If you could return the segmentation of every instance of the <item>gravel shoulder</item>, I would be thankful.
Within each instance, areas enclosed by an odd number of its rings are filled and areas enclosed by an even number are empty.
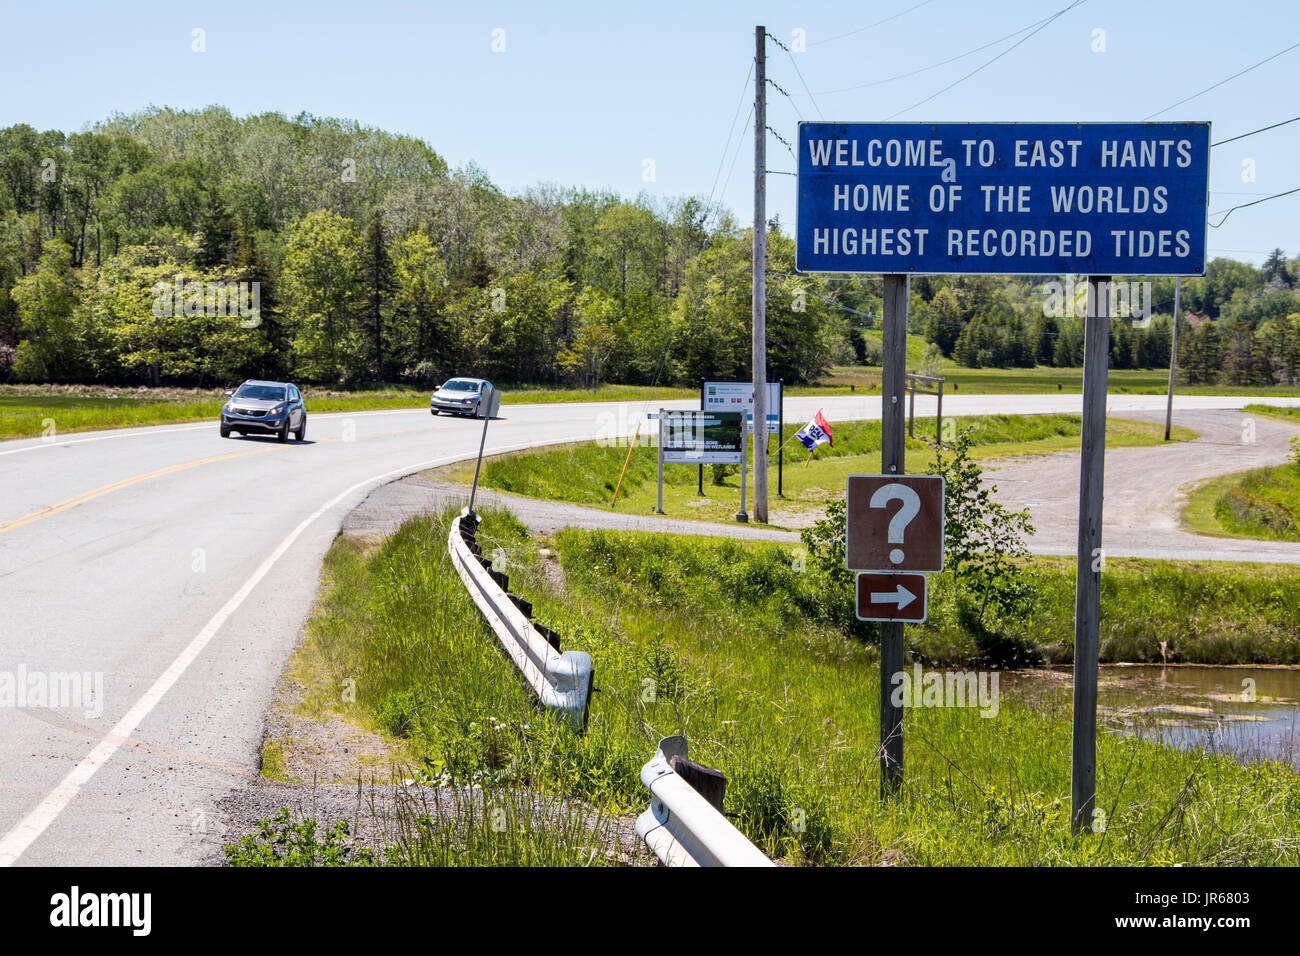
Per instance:
[[[1175,422],[1199,433],[1196,440],[1157,446],[1110,449],[1106,452],[1103,546],[1109,557],[1300,564],[1300,543],[1202,536],[1184,529],[1179,518],[1191,488],[1205,480],[1227,474],[1281,464],[1287,460],[1289,438],[1300,431],[1288,423],[1231,410],[1190,410],[1177,412]],[[1029,509],[1037,532],[1029,546],[1035,554],[1073,555],[1077,546],[1079,470],[1079,453],[1062,453],[1040,457],[1001,460],[985,471],[985,483],[997,486],[996,498],[1012,510]],[[1162,412],[1124,412],[1125,417],[1163,422]]]

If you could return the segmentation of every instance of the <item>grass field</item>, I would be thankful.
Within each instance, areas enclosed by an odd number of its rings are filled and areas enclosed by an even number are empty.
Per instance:
[[[994,716],[970,707],[911,707],[906,714],[907,774],[901,799],[881,800],[878,773],[878,664],[872,644],[847,638],[829,617],[823,589],[812,575],[796,572],[787,549],[671,536],[565,531],[552,541],[534,541],[509,515],[487,513],[478,540],[508,556],[512,589],[533,600],[537,617],[562,634],[565,647],[593,655],[597,687],[587,733],[578,737],[537,710],[465,594],[446,555],[447,515],[408,522],[372,553],[341,537],[326,557],[323,594],[307,633],[332,664],[327,680],[357,677],[357,708],[417,755],[421,779],[444,784],[477,784],[489,803],[522,790],[540,792],[605,814],[638,813],[649,800],[637,774],[663,735],[685,733],[694,758],[728,775],[726,807],[736,825],[767,853],[791,863],[941,865],[1267,865],[1300,863],[1300,779],[1277,763],[1241,766],[1224,757],[1179,751],[1145,740],[1101,734],[1098,743],[1098,799],[1106,826],[1078,836],[1068,829],[1070,715],[1002,700]],[[471,842],[456,862],[509,859],[509,853],[478,854]],[[1163,614],[1181,611],[1167,581],[1159,581]],[[591,857],[557,847],[546,854],[557,862],[584,862]],[[563,572],[545,568],[538,544],[555,549]],[[1136,567],[1130,581],[1140,585],[1150,574]],[[1139,587],[1133,605],[1151,594]]]
[[[530,497],[608,508],[627,455],[627,447],[583,443],[499,456],[486,461],[482,480],[486,486]],[[769,471],[769,521],[778,527],[824,505],[827,500],[843,493],[847,474],[879,470],[880,422],[835,422],[835,448],[820,447],[810,463],[807,452],[796,442],[787,443],[783,479],[784,500],[776,498],[777,477],[774,458]],[[947,418],[944,437],[949,444],[962,434],[972,438],[972,457],[984,459],[1078,450],[1081,418],[1069,415],[1002,416]],[[710,466],[704,468],[704,498],[697,495],[698,467],[672,464],[665,467],[664,512],[672,517],[720,521],[732,520],[740,501],[738,465],[717,471]],[[657,501],[657,447],[648,444],[634,447],[614,510],[629,513],[652,511]],[[1162,425],[1110,418],[1107,430],[1108,447],[1161,444],[1164,438]],[[934,460],[935,449],[919,440],[908,441],[906,471],[921,472]],[[472,480],[472,464],[460,464],[447,469],[448,476],[464,481]],[[1172,436],[1176,441],[1195,438],[1193,431],[1177,426]],[[801,425],[786,425],[782,440],[789,440]],[[752,501],[752,477],[748,478],[747,501]]]
[[[1222,476],[1201,484],[1190,493],[1183,512],[1183,522],[1191,529],[1201,534],[1271,540],[1300,541],[1300,469],[1295,463]]]
[[[1296,541],[1300,541],[1300,461],[1283,465],[1226,475],[1201,483],[1191,491],[1181,516],[1184,524],[1197,533],[1217,536]],[[1280,407],[1252,404],[1245,407],[1244,412],[1277,419],[1293,424],[1300,424],[1300,407]]]
[[[1249,404],[1244,407],[1244,412],[1266,416],[1294,424],[1300,424],[1300,406],[1291,406],[1283,407],[1259,404]]]

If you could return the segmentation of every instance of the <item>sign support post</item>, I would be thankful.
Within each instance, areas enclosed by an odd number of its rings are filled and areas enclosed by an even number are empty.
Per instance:
[[[1083,400],[1077,552],[1074,654],[1071,795],[1071,826],[1076,833],[1091,828],[1095,800],[1097,700],[1103,503],[1106,403],[1108,373],[1110,277],[1092,276],[1088,277],[1084,343]]]
[[[784,499],[783,490],[783,459],[784,437],[783,433],[784,423],[783,415],[784,401],[784,387],[783,378],[778,380],[780,384],[780,401],[778,409],[778,498]]]
[[[1174,394],[1177,359],[1178,330],[1181,300],[1181,277],[1175,277],[1175,294],[1173,310],[1170,367],[1169,373],[1167,407],[1164,440],[1169,442],[1171,433],[1173,395]]]
[[[491,419],[491,400],[487,388],[480,397],[480,406],[486,399],[488,403],[485,413],[480,445],[468,507],[468,514],[475,515],[474,504],[481,466],[485,445],[486,434],[489,420]]]
[[[697,495],[703,497],[703,464],[698,465],[697,488]],[[700,394],[701,398],[700,405],[701,410],[705,410],[705,382],[702,378],[700,381]]]
[[[904,274],[885,274],[884,279],[882,381],[882,473],[902,475],[905,471],[905,441],[903,392],[906,378],[907,278]],[[892,692],[895,676],[904,672],[904,624],[895,622],[880,623],[880,683],[881,787],[882,797],[898,793],[903,781],[903,707],[894,705]]]
[[[745,506],[747,477],[746,473],[747,461],[747,449],[748,433],[742,418],[741,437],[742,446],[740,485],[740,509],[734,518],[739,522],[744,523],[748,521],[748,517]]]
[[[666,415],[664,408],[660,408],[658,415],[658,465],[657,469],[658,481],[656,513],[661,515],[665,513],[662,508],[663,490],[664,444],[664,423]]]

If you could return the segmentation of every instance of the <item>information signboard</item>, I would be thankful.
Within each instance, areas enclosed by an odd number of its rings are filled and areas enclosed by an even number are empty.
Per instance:
[[[943,571],[945,532],[944,477],[924,475],[855,474],[848,476],[846,495],[846,569],[853,570],[934,573]]]
[[[802,122],[798,137],[796,264],[801,272],[1147,275],[1200,275],[1204,273],[1210,128],[1208,123],[862,123]]]
[[[926,574],[904,574],[869,572],[862,572],[856,575],[856,615],[859,620],[885,622],[924,623],[928,613],[928,579]]]
[[[746,430],[752,434],[753,430],[753,386],[751,382],[705,382],[702,389],[703,409],[707,411],[744,411],[746,415]],[[782,384],[770,381],[767,385],[767,405],[766,410],[767,430],[769,434],[778,434],[780,430],[780,415],[782,396]]]
[[[685,411],[661,411],[662,459],[664,463],[708,464],[713,463],[740,464],[744,455],[744,443],[742,431],[743,412]]]

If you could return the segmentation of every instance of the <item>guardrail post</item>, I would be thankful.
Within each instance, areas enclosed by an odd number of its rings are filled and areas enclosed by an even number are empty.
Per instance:
[[[641,769],[641,779],[652,795],[650,806],[637,820],[636,833],[666,866],[774,866],[772,862],[725,818],[711,797],[720,803],[726,779],[720,772],[689,761],[687,742],[683,735],[662,738],[654,757]],[[708,798],[690,783],[691,779],[700,780],[708,793]]]
[[[939,377],[937,387],[937,402],[936,425],[936,445],[942,448],[942,404],[944,380]]]
[[[915,401],[917,387],[917,383],[915,377],[909,373],[907,377],[907,382],[909,394],[908,433],[909,438],[915,437],[913,429],[914,425]]]

